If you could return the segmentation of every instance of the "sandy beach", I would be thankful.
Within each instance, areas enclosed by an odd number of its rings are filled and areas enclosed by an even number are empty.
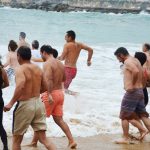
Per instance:
[[[91,137],[87,137],[83,138],[79,137],[75,138],[78,144],[78,146],[77,150],[149,150],[150,148],[150,135],[149,135],[145,138],[144,142],[140,143],[135,141],[135,144],[123,145],[119,145],[114,143],[113,141],[121,137],[120,135],[114,135],[107,134],[103,135],[99,135]],[[56,145],[58,150],[67,150],[67,141],[66,137],[61,137],[63,138],[51,138]],[[45,150],[45,148],[39,143],[37,148],[22,147],[22,150]],[[32,140],[28,138],[24,138],[22,145],[25,144],[30,143],[28,142]],[[13,138],[9,137],[9,147],[11,150],[11,139]],[[0,146],[1,147],[2,147],[1,143]]]

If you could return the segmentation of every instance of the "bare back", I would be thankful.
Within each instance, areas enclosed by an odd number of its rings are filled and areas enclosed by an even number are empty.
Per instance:
[[[67,54],[65,60],[65,66],[72,67],[76,67],[76,65],[80,52],[82,48],[81,49],[81,44],[76,42],[70,42],[66,44],[65,47],[67,50]]]
[[[139,88],[143,88],[143,71],[142,67],[140,63],[137,59],[133,57],[130,57],[125,61],[124,66],[124,87],[126,91],[135,89]]]
[[[17,58],[17,52],[9,52],[8,56],[7,57],[7,62],[10,67],[14,69],[19,66],[19,64]]]
[[[24,64],[19,67],[18,68],[16,72],[16,86],[21,83],[25,85],[24,86],[20,97],[19,100],[28,100],[30,98],[40,96],[41,85],[42,81],[42,70],[36,65],[29,63],[31,64]]]
[[[51,87],[51,91],[55,90],[62,89],[62,82],[66,81],[65,80],[65,76],[64,65],[58,60],[54,58],[50,58],[52,59],[47,60],[45,64],[44,65],[43,70],[44,68],[44,74],[48,74],[46,76],[46,78],[50,78],[47,80],[51,80],[53,82],[48,84],[50,84],[54,85]]]

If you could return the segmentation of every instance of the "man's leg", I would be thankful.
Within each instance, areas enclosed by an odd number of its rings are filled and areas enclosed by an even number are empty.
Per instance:
[[[146,117],[141,117],[141,119],[148,130],[150,133],[150,119]]]
[[[68,125],[64,122],[63,118],[59,116],[53,116],[53,118],[55,122],[63,131],[67,137],[69,141],[69,147],[72,148],[76,148],[77,146],[77,145],[73,138],[70,130]]]
[[[123,132],[123,139],[115,141],[116,144],[129,144],[129,122],[126,120],[121,120]]]
[[[142,140],[148,132],[147,131],[143,126],[141,122],[137,120],[133,119],[128,121],[130,122],[130,123],[137,128],[138,128],[138,130],[140,131],[141,137],[140,135],[139,140]]]
[[[13,140],[12,144],[13,142],[12,146],[12,150],[21,150],[21,144],[23,137],[23,135],[13,135]]]
[[[37,131],[36,133],[38,136],[40,142],[49,150],[56,150],[56,148],[54,144],[49,140],[48,139],[46,136],[46,135],[45,131]]]

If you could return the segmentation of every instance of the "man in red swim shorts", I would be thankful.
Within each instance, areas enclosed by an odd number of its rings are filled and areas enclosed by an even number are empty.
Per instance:
[[[83,49],[87,51],[88,51],[88,55],[87,64],[89,66],[91,65],[91,61],[93,53],[93,49],[81,43],[75,41],[76,35],[74,31],[70,30],[71,31],[67,31],[67,33],[65,37],[66,42],[67,42],[64,46],[63,52],[62,53],[60,57],[58,57],[58,59],[63,61],[64,59],[65,63],[65,67],[66,81],[64,83],[64,88],[67,90],[64,90],[68,93],[69,90],[68,89],[72,81],[75,77],[77,72],[76,64],[81,50]]]
[[[41,98],[45,105],[47,117],[51,117],[49,116],[52,115],[55,122],[63,131],[66,135],[68,139],[69,143],[69,148],[76,148],[77,146],[77,145],[73,138],[70,130],[67,124],[64,122],[63,117],[63,110],[64,98],[64,94],[62,88],[62,84],[65,80],[66,79],[65,75],[64,66],[60,61],[54,58],[53,54],[53,50],[51,46],[47,45],[43,45],[40,50],[41,51],[41,55],[43,59],[45,62],[43,66],[43,71],[44,77],[47,87],[47,92],[43,93]],[[34,137],[30,146],[36,146],[38,141],[37,136],[38,135],[34,134]]]

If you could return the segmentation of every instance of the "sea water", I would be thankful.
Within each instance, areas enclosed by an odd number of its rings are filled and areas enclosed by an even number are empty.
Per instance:
[[[78,72],[76,77],[71,84],[70,89],[80,93],[79,97],[74,97],[69,95],[65,95],[64,114],[64,119],[68,124],[72,132],[73,136],[82,136],[82,137],[95,135],[99,134],[110,133],[110,134],[122,132],[119,116],[120,108],[122,97],[125,92],[123,88],[122,73],[120,69],[120,64],[114,55],[114,52],[119,46],[125,46],[133,56],[136,51],[141,51],[143,42],[150,42],[150,15],[143,12],[139,14],[116,14],[110,13],[110,14],[79,12],[62,13],[60,12],[48,12],[37,10],[14,9],[5,7],[7,8],[0,8],[0,53],[3,57],[3,62],[5,62],[5,57],[8,51],[7,45],[11,39],[18,41],[19,32],[24,31],[27,35],[27,40],[30,44],[33,40],[37,40],[40,42],[40,46],[43,44],[49,44],[58,50],[59,54],[61,54],[65,42],[64,37],[67,30],[74,30],[77,36],[76,40],[84,43],[92,47],[94,51],[94,54],[92,60],[92,66],[88,67],[86,63],[88,55],[86,51],[82,50],[77,64]],[[64,134],[60,128],[55,124],[52,118],[47,118],[47,125],[48,129],[47,134],[50,136],[63,136]],[[11,135],[12,125],[12,120],[13,108],[11,111],[4,113],[4,125],[9,136]],[[10,101],[14,91],[15,85],[14,83],[7,88],[3,90],[3,96],[6,105]],[[27,136],[31,137],[33,133],[32,129],[30,127],[26,135]],[[148,112],[150,112],[150,103],[147,107]],[[132,126],[131,131],[136,132],[136,131]]]

